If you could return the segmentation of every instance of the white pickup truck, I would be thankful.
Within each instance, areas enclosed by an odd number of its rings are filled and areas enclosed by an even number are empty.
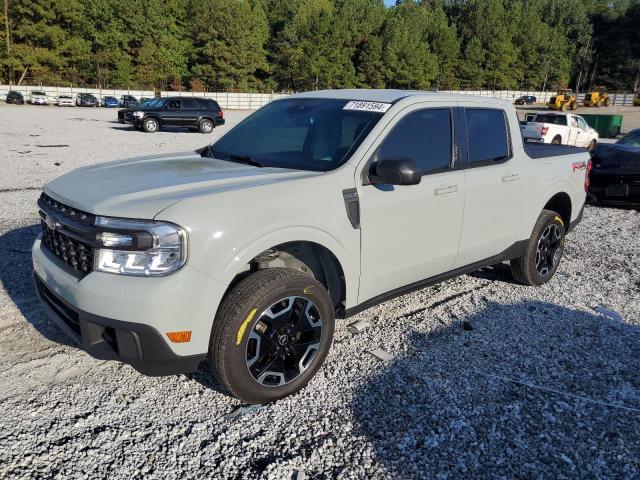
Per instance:
[[[534,115],[532,119],[521,126],[523,138],[527,141],[544,143],[561,144],[585,148],[592,150],[596,145],[599,138],[598,132],[589,126],[583,117],[574,114],[556,113],[542,113]]]
[[[348,316],[392,297],[494,264],[509,260],[515,280],[536,287],[549,281],[560,264],[566,234],[581,220],[589,161],[587,150],[555,145],[523,145],[515,108],[505,101],[471,96],[391,90],[312,91],[271,102],[248,117],[214,143],[198,151],[112,162],[79,169],[47,183],[38,202],[43,232],[32,247],[36,289],[48,314],[76,342],[97,358],[120,360],[149,375],[194,371],[203,360],[208,360],[222,387],[247,402],[269,402],[302,389],[320,367],[332,342],[335,318]]]

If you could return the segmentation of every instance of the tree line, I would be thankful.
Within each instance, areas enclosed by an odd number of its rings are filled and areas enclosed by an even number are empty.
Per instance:
[[[581,91],[601,82],[613,90],[637,90],[640,72],[640,0],[399,0],[393,7],[385,7],[383,0],[3,0],[3,35],[0,41],[0,81],[13,83],[110,88],[152,88],[203,91],[296,91],[324,88],[483,89],[552,89],[568,86]]]

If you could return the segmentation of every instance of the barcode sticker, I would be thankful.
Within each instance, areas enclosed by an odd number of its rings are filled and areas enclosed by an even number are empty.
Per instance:
[[[364,101],[349,101],[343,108],[343,110],[347,110],[370,111],[384,113],[393,105],[389,103],[372,102]]]

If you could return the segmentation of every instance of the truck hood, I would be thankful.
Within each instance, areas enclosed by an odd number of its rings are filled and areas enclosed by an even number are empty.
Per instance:
[[[132,218],[151,219],[164,209],[188,197],[213,194],[224,191],[247,188],[304,177],[316,176],[323,173],[268,167],[263,168],[204,157],[191,152],[148,157],[143,157],[95,165],[78,169],[59,177],[45,185],[44,192],[63,203],[86,212],[99,215]]]

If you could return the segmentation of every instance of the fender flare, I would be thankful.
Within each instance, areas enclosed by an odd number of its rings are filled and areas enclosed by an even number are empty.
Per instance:
[[[325,248],[332,253],[341,266],[344,275],[347,305],[356,303],[359,284],[359,254],[355,260],[349,260],[348,252],[339,240],[325,231],[314,227],[306,226],[295,226],[277,229],[254,239],[236,250],[232,258],[224,263],[219,280],[228,285],[239,274],[243,272],[249,262],[259,254],[268,249],[278,245],[290,242],[308,242],[317,244]]]

